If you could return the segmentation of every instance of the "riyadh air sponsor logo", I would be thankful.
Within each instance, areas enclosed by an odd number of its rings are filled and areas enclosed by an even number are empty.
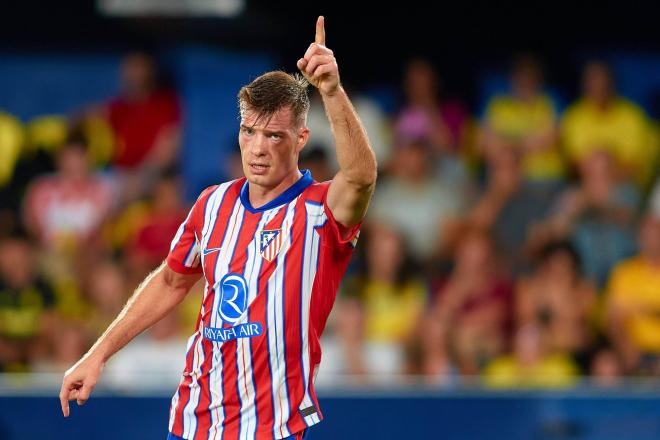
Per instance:
[[[261,324],[257,322],[250,322],[226,328],[203,327],[203,334],[206,339],[218,342],[224,342],[238,338],[251,337],[261,335],[263,330]]]
[[[224,323],[231,324],[233,327],[219,327],[221,328],[207,327],[203,327],[203,336],[207,339],[218,342],[225,342],[236,338],[251,337],[261,335],[263,330],[261,324],[257,322],[249,322],[235,325],[244,315],[247,311],[247,304],[248,294],[247,283],[245,279],[242,275],[235,273],[227,273],[214,287],[214,292],[220,299],[217,311]]]

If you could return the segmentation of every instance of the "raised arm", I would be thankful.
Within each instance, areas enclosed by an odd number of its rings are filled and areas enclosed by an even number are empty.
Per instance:
[[[351,227],[359,223],[365,216],[370,198],[374,190],[377,172],[377,166],[374,153],[370,146],[366,132],[357,114],[340,82],[337,62],[332,51],[325,46],[324,17],[319,17],[317,21],[315,42],[311,44],[304,56],[296,64],[311,84],[319,89],[335,139],[337,159],[340,169],[333,179],[328,191],[327,202],[334,218],[345,227]]]
[[[60,395],[63,416],[68,417],[69,413],[69,400],[76,400],[79,405],[84,404],[89,397],[92,390],[97,383],[104,365],[110,357],[143,331],[157,322],[181,302],[191,288],[199,278],[200,274],[188,275],[181,275],[171,270],[164,262],[160,267],[147,277],[143,283],[139,286],[122,311],[104,333],[81,359],[65,373]]]

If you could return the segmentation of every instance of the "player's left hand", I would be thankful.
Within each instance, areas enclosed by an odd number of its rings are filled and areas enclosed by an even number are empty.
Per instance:
[[[303,58],[298,60],[297,66],[309,82],[313,85],[318,88],[321,94],[331,96],[336,92],[340,85],[338,66],[332,50],[325,46],[325,38],[324,17],[320,16],[317,20],[315,42],[310,45]]]

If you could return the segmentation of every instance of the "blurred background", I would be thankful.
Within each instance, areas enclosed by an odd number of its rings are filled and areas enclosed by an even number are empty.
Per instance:
[[[414,1],[374,7],[338,2],[324,4],[238,0],[72,0],[48,4],[27,0],[3,9],[0,19],[0,439],[67,438],[165,438],[169,402],[183,366],[186,337],[193,331],[203,289],[199,284],[180,307],[112,358],[91,401],[63,421],[56,398],[63,372],[82,355],[111,322],[140,281],[166,257],[170,241],[198,193],[206,186],[242,175],[237,143],[237,91],[242,85],[271,68],[291,71],[313,38],[316,15],[326,15],[327,45],[335,51],[344,83],[366,127],[379,161],[380,179],[362,234],[322,341],[323,359],[317,383],[326,421],[311,430],[311,438],[594,439],[660,439],[660,38],[656,23],[660,7],[651,3],[476,2],[428,5]],[[312,134],[300,162],[319,181],[331,178],[336,169],[333,139],[318,95],[314,90],[308,122]]]

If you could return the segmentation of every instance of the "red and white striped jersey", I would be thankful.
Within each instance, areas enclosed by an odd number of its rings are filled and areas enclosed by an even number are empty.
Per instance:
[[[172,434],[187,439],[280,439],[297,433],[323,419],[312,383],[322,355],[319,340],[359,233],[359,225],[348,231],[335,221],[325,201],[330,182],[316,183],[306,170],[302,177],[282,194],[262,207],[253,209],[249,201],[247,180],[243,178],[208,188],[201,194],[174,238],[166,262],[173,271],[186,274],[203,272],[206,284],[196,330],[188,342],[185,371],[171,405],[169,429]]]

